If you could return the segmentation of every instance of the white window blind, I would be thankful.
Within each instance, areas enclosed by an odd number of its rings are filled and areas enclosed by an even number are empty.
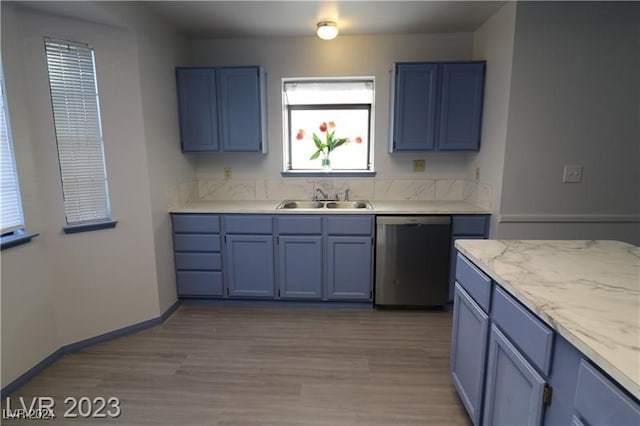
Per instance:
[[[0,222],[1,234],[6,234],[15,231],[24,227],[22,208],[19,188],[11,139],[11,134],[9,129],[8,110],[6,102],[4,83],[4,77],[0,69],[0,181]]]
[[[94,50],[88,45],[74,42],[45,38],[45,45],[55,129],[62,182],[66,220],[69,225],[110,220],[110,212],[107,181],[96,76]]]
[[[326,79],[324,80],[304,80],[284,81],[285,104],[289,105],[350,104],[372,104],[374,91],[372,80],[348,80]]]

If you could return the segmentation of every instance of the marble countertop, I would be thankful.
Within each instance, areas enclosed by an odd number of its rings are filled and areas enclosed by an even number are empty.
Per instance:
[[[373,209],[290,209],[275,209],[284,200],[257,200],[247,201],[218,200],[214,201],[201,201],[191,202],[176,208],[169,209],[169,213],[240,213],[291,214],[489,214],[492,212],[464,201],[370,201]]]
[[[640,400],[640,247],[617,241],[603,241],[485,240],[456,240],[456,248],[516,298],[617,381],[633,395]]]

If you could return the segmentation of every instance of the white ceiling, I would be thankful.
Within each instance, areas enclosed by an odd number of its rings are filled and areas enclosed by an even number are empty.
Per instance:
[[[191,38],[314,36],[317,22],[323,20],[335,20],[342,35],[394,34],[474,31],[506,2],[500,1],[351,1],[148,1],[143,3],[177,28],[182,33]]]

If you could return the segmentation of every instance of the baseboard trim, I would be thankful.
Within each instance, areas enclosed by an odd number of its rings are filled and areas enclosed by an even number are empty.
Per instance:
[[[499,223],[640,223],[640,215],[632,215],[604,214],[600,215],[596,214],[534,214],[503,214],[499,216]]]
[[[161,314],[160,318],[160,322],[163,323],[178,309],[181,303],[180,300],[176,300],[170,307],[165,310],[163,314]]]
[[[0,396],[3,400],[31,380],[34,377],[63,356],[91,346],[141,331],[148,328],[161,324],[169,318],[182,303],[178,300],[158,317],[147,320],[76,342],[61,347],[48,356],[7,385],[1,389]]]
[[[281,300],[242,299],[217,299],[195,298],[180,298],[181,303],[185,305],[200,305],[225,306],[264,307],[295,308],[310,308],[333,309],[373,309],[373,302],[329,302],[325,301]]]

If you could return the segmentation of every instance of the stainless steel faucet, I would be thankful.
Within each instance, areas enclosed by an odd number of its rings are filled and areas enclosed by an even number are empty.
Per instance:
[[[326,201],[329,197],[327,193],[326,193],[320,188],[316,188],[313,198],[315,199],[313,200],[319,200],[317,193],[320,193],[322,197],[320,200]]]

